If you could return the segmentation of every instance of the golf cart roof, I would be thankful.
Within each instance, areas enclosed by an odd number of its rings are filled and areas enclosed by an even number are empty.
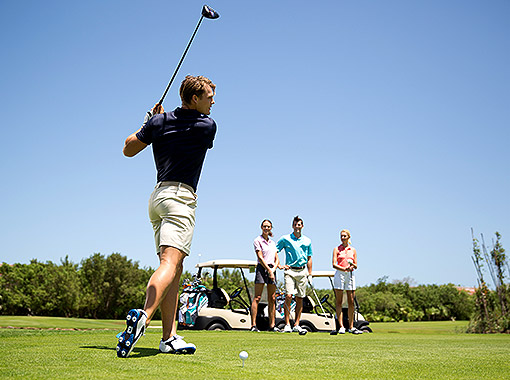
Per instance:
[[[257,261],[253,260],[229,259],[220,259],[218,260],[213,260],[201,263],[196,264],[195,268],[213,268],[217,267],[218,269],[229,268],[248,268],[257,266]]]
[[[335,271],[312,271],[312,277],[334,277],[335,273]]]

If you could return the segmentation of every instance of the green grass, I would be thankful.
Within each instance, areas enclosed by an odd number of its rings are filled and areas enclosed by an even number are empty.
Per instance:
[[[0,329],[0,379],[38,379],[42,378],[61,379],[171,378],[188,379],[341,379],[510,379],[510,335],[476,335],[463,333],[467,322],[372,323],[374,334],[331,336],[325,333],[308,334],[304,336],[293,334],[257,333],[230,331],[184,331],[185,339],[198,346],[195,356],[182,356],[159,354],[157,349],[161,333],[159,329],[152,329],[141,339],[129,359],[117,359],[115,351],[116,341],[115,334],[123,328],[124,322],[57,318],[15,317],[0,317],[0,326],[25,326],[42,328],[44,330],[20,329]],[[243,369],[238,355],[241,350],[246,350],[250,355]],[[98,330],[48,330],[48,328],[74,328]]]

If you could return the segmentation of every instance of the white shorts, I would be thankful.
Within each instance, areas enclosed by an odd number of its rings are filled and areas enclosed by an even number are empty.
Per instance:
[[[190,186],[177,182],[159,182],[151,195],[149,202],[149,217],[153,227],[157,253],[160,254],[160,246],[169,246],[177,248],[189,256],[195,223],[195,210],[197,206],[197,196]]]
[[[305,265],[303,269],[297,270],[291,268],[284,271],[285,288],[286,294],[295,295],[298,297],[302,298],[306,297],[306,291],[308,270]]]
[[[334,287],[335,289],[344,290],[356,290],[355,283],[355,277],[353,273],[354,272],[346,272],[338,270],[337,270],[334,277]]]

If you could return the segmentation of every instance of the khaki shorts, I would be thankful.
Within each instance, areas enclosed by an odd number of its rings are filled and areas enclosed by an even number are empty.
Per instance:
[[[151,195],[149,202],[149,217],[153,227],[157,252],[159,255],[161,246],[169,246],[177,248],[189,256],[195,223],[195,210],[197,206],[197,196],[190,186],[177,182],[159,182]]]
[[[286,293],[292,295],[296,295],[297,297],[304,298],[306,295],[306,291],[308,270],[306,266],[302,269],[298,270],[290,268],[284,271],[285,287]]]

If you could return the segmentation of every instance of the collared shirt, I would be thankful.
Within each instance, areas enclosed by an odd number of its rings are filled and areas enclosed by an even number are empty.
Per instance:
[[[275,259],[277,250],[275,242],[269,238],[267,242],[262,235],[255,238],[253,244],[255,252],[260,251],[262,252],[262,256],[264,260],[267,264],[275,264]]]
[[[303,235],[298,239],[292,232],[291,234],[282,236],[277,243],[277,247],[278,251],[285,250],[286,264],[292,267],[298,267],[307,265],[309,255],[312,256],[312,251],[311,240],[307,237]]]
[[[154,115],[136,135],[139,140],[146,144],[152,144],[158,182],[169,181],[181,182],[191,186],[196,191],[200,175],[205,158],[207,150],[212,148],[216,130],[216,124],[213,119],[193,109],[177,108],[173,111]]]
[[[348,262],[348,260],[352,260],[353,264],[357,266],[357,259],[354,248],[350,246],[344,247],[342,244],[338,246],[337,263],[341,268],[346,269],[350,266]]]

